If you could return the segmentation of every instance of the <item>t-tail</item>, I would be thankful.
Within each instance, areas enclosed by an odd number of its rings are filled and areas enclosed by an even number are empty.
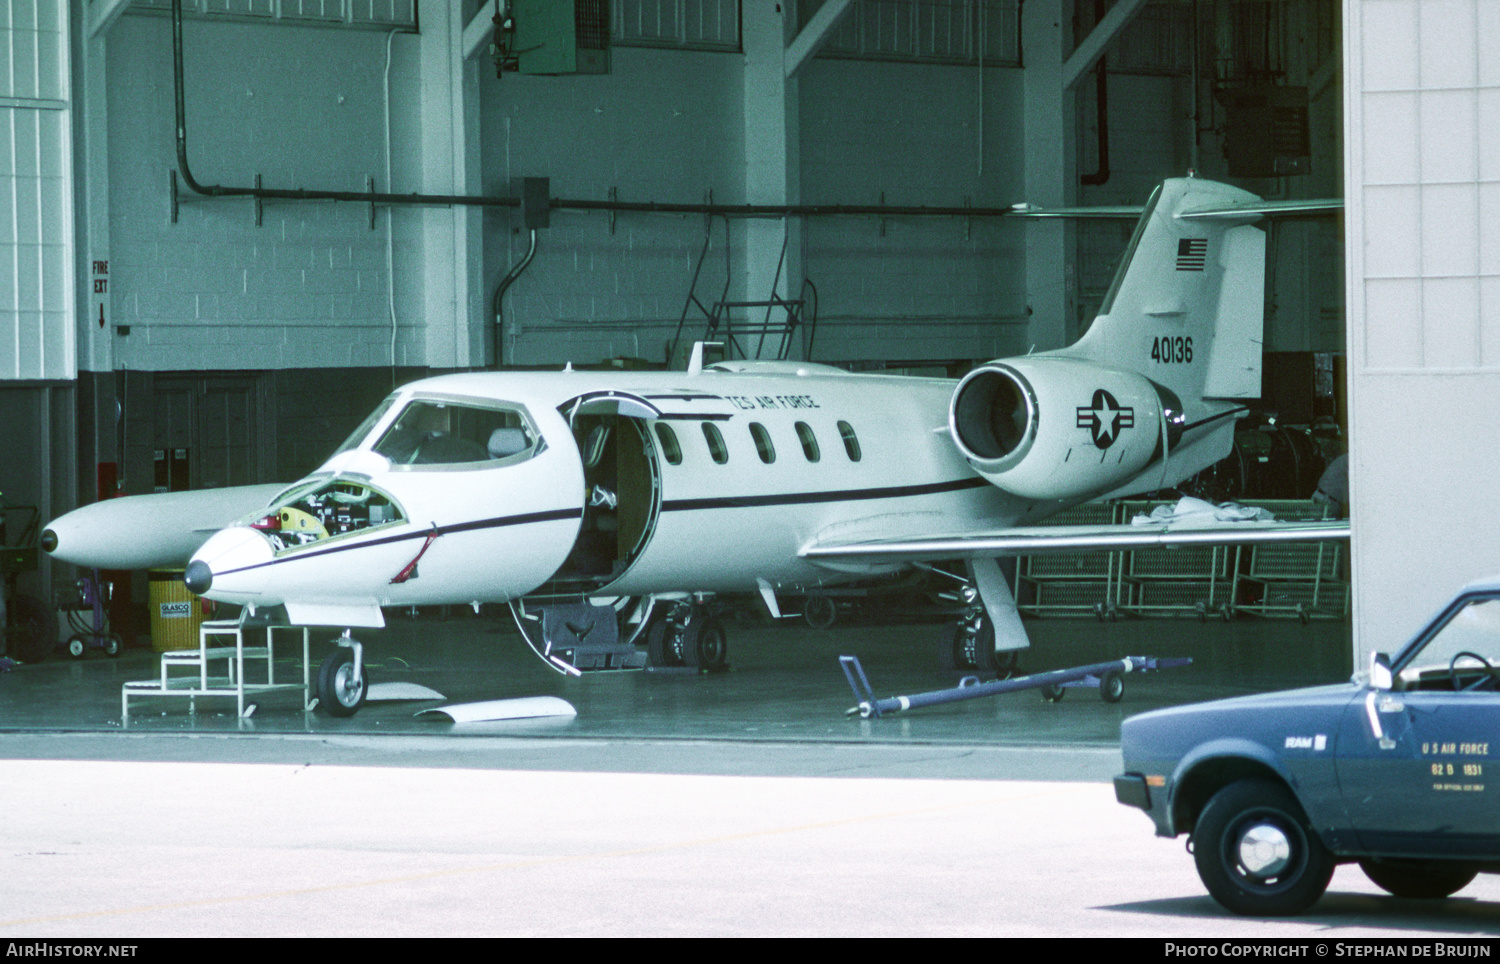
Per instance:
[[[1260,200],[1254,195],[1224,184],[1192,178],[1170,179],[1153,191],[1092,327],[1076,344],[1053,354],[1137,372],[1175,393],[1181,400],[1256,398],[1260,395],[1264,308],[1265,232],[1253,224],[1259,213],[1242,213],[1235,208]]]
[[[1220,183],[1185,177],[1164,182],[1149,199],[1099,313],[1086,334],[1069,348],[987,363],[968,374],[953,394],[949,431],[974,468],[996,486],[1039,503],[1111,498],[1172,487],[1229,454],[1234,420],[1246,401],[1260,396],[1264,303],[1265,234],[1253,224],[1265,211],[1254,195]]]

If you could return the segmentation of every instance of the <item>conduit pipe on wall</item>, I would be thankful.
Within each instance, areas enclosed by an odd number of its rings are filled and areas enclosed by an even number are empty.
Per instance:
[[[497,287],[493,297],[492,310],[493,318],[492,345],[493,349],[492,356],[496,368],[502,364],[503,335],[503,298],[508,289],[526,269],[534,257],[537,249],[537,229],[532,228],[530,232],[529,248],[523,258],[513,266]]]
[[[172,0],[172,19],[177,168],[176,174],[190,191],[202,196],[220,198],[240,197],[261,200],[354,202],[374,205],[520,207],[520,198],[489,195],[458,195],[266,188],[201,184],[192,174],[188,159],[185,113],[181,0]],[[550,209],[625,213],[696,214],[746,218],[768,218],[832,216],[915,216],[977,218],[1016,216],[1027,212],[1008,207],[861,205],[731,205],[704,203],[678,203],[577,200],[550,198]]]
[[[1081,184],[1088,186],[1099,186],[1108,182],[1111,173],[1110,168],[1108,111],[1108,84],[1107,57],[1101,54],[1096,67],[1096,117],[1098,162],[1095,173],[1083,175],[1080,179]],[[1103,0],[1095,0],[1095,18],[1096,24],[1104,18],[1105,8]]]

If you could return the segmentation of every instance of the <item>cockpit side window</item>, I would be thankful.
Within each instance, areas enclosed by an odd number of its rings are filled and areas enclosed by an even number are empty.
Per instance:
[[[419,398],[411,402],[372,449],[398,466],[467,466],[480,467],[523,460],[539,452],[540,438],[524,412],[517,408],[477,406],[442,400]]]

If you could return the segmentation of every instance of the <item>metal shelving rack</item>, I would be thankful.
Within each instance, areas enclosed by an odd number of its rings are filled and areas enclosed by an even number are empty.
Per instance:
[[[1018,557],[1015,592],[1019,611],[1029,615],[1113,615],[1117,610],[1121,553],[1105,550],[1094,550]],[[1083,525],[1112,524],[1118,521],[1118,507],[1112,503],[1091,502],[1078,505],[1049,517],[1044,525]]]
[[[1344,546],[1336,541],[1303,544],[1279,544],[1244,547],[1239,550],[1232,595],[1234,611],[1263,616],[1296,616],[1305,622],[1312,618],[1344,619],[1349,611],[1350,585],[1341,574]],[[1329,506],[1307,500],[1248,500],[1243,504],[1267,508],[1278,519],[1298,521],[1329,519]]]
[[[1120,584],[1115,594],[1122,612],[1139,616],[1174,615],[1229,616],[1233,599],[1235,548],[1222,546],[1193,547],[1134,550],[1122,553],[1124,557],[1119,566]],[[1126,501],[1120,503],[1119,523],[1127,524],[1138,515],[1148,515],[1159,506],[1174,504],[1169,501]]]

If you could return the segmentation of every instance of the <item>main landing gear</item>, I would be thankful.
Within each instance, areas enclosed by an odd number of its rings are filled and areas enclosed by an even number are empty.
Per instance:
[[[950,635],[938,642],[937,655],[940,668],[947,670],[975,670],[982,673],[994,673],[998,679],[1007,679],[1019,673],[1019,652],[1028,645],[1010,589],[995,560],[977,560],[968,564],[968,578],[936,568],[931,571],[948,577],[959,583],[955,591],[939,593],[941,598],[962,603],[964,608]],[[992,612],[998,612],[1009,621],[1002,620],[1005,645],[999,649]],[[991,606],[986,605],[985,598],[990,598]]]
[[[683,601],[668,607],[666,612],[653,619],[646,629],[646,642],[649,666],[657,668],[679,667],[707,671],[721,670],[727,668],[727,638],[722,622],[702,605]]]
[[[727,637],[722,623],[702,601],[693,598],[663,599],[648,597],[619,597],[611,603],[595,603],[586,599],[574,602],[514,600],[510,607],[528,645],[553,669],[572,677],[591,671],[669,668],[715,671],[727,666]]]
[[[976,606],[955,624],[950,637],[940,640],[938,647],[938,661],[942,669],[975,670],[984,673],[995,673],[999,679],[1007,679],[1018,671],[1018,650],[996,651],[993,626],[981,607]]]
[[[337,641],[338,647],[321,663],[316,680],[317,706],[329,715],[336,717],[351,717],[364,705],[369,686],[368,676],[363,664],[363,647],[347,629]]]

